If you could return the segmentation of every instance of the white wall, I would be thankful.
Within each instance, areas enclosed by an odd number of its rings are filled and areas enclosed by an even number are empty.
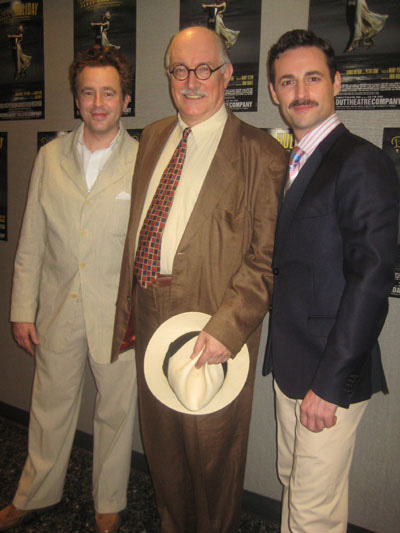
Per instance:
[[[46,97],[46,120],[4,122],[0,126],[0,131],[8,131],[9,169],[8,216],[9,242],[0,242],[0,292],[3,304],[0,308],[0,400],[25,410],[29,409],[33,366],[33,360],[18,348],[11,338],[8,320],[10,291],[13,263],[24,206],[30,172],[36,152],[36,135],[38,131],[65,130],[74,128],[80,122],[73,119],[73,105],[68,86],[67,70],[73,56],[73,0],[44,0]],[[399,530],[400,514],[400,393],[398,385],[400,378],[399,348],[400,344],[400,299],[391,299],[390,312],[381,339],[384,363],[391,393],[387,398],[380,394],[371,401],[359,431],[351,477],[350,510],[350,522],[381,533],[392,533]],[[178,30],[179,0],[137,0],[137,13],[136,118],[124,119],[127,127],[140,128],[152,121],[173,113],[162,65],[165,48],[172,34]],[[275,470],[275,427],[271,378],[262,378],[260,369],[257,375],[245,486],[246,489],[271,498],[280,499],[280,489]],[[260,127],[283,127],[278,110],[270,104],[265,77],[266,53],[271,44],[285,31],[297,27],[308,27],[308,0],[262,0],[262,30],[260,68],[259,109],[258,113],[239,113],[240,118]],[[383,127],[398,127],[400,123],[400,111],[341,112],[340,117],[351,130],[380,145]],[[95,391],[93,380],[88,373],[78,428],[90,433]],[[139,432],[136,426],[134,445],[135,450],[141,451]],[[266,330],[260,354],[264,347]]]

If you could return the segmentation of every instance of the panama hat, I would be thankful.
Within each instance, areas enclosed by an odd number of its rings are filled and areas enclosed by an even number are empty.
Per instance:
[[[198,312],[187,312],[174,316],[166,321],[156,330],[151,339],[146,350],[144,362],[144,373],[147,384],[152,393],[157,399],[168,407],[179,412],[195,415],[207,414],[220,410],[234,400],[242,389],[246,381],[249,369],[249,354],[246,344],[234,358],[223,364],[205,364],[199,369],[194,368],[200,353],[194,360],[190,359],[198,335],[210,319],[210,315]]]

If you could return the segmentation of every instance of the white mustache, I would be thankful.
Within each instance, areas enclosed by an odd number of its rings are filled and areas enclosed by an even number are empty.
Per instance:
[[[180,91],[181,94],[185,96],[208,96],[208,93],[199,89],[193,89],[185,88]]]

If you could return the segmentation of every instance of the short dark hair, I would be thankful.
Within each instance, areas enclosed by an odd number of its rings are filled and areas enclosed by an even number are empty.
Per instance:
[[[69,76],[70,88],[74,96],[77,97],[78,83],[78,76],[85,67],[97,67],[114,66],[119,75],[123,97],[131,94],[133,81],[133,72],[132,65],[124,54],[119,50],[112,46],[104,47],[100,45],[96,45],[91,48],[77,53],[74,60],[69,68]]]
[[[288,50],[303,47],[318,47],[325,55],[331,78],[333,83],[337,69],[335,54],[331,45],[326,41],[320,38],[310,31],[302,29],[296,29],[284,33],[274,45],[269,50],[267,62],[267,72],[269,81],[275,86],[275,77],[274,64],[276,59],[283,53]]]

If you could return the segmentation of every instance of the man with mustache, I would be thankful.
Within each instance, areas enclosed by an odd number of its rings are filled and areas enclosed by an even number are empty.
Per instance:
[[[142,133],[134,178],[133,200],[122,268],[113,346],[113,358],[117,359],[132,315],[136,336],[136,354],[141,427],[144,446],[154,483],[162,531],[172,533],[195,531],[206,533],[232,532],[237,530],[240,511],[254,380],[261,322],[268,308],[271,294],[271,263],[278,197],[286,164],[286,156],[277,142],[263,132],[242,122],[224,107],[224,92],[233,71],[224,43],[215,32],[203,27],[191,27],[180,32],[172,39],[166,54],[166,69],[171,92],[178,114],[149,125]],[[216,364],[234,357],[246,341],[250,352],[250,370],[244,388],[229,405],[211,414],[195,415],[175,412],[154,397],[146,384],[143,370],[145,349],[154,331],[167,319],[177,314],[192,311],[203,312],[213,316],[198,336],[194,351],[196,355],[204,348],[197,365]],[[141,260],[151,252],[145,245],[147,236],[156,235],[150,227],[151,211],[155,201],[171,201],[165,181],[169,162],[178,145],[182,170],[172,202],[161,236],[161,252],[154,251],[155,273],[146,274]]]
[[[11,310],[12,332],[18,344],[36,360],[30,418],[28,455],[13,502],[0,512],[0,531],[10,530],[30,518],[33,512],[54,505],[62,499],[64,483],[78,418],[86,366],[88,362],[96,383],[97,395],[94,412],[93,493],[97,533],[112,533],[118,530],[120,521],[119,512],[125,508],[130,465],[133,428],[136,403],[136,375],[134,351],[129,349],[116,364],[110,364],[111,343],[120,270],[129,211],[132,177],[138,143],[130,137],[120,120],[130,101],[132,66],[124,55],[114,48],[97,47],[78,53],[70,68],[70,86],[83,122],[75,131],[61,136],[42,147],[35,161],[15,264]]]
[[[264,373],[273,371],[278,435],[278,472],[283,488],[281,532],[329,533],[347,531],[348,480],[357,428],[371,395],[379,391],[388,393],[377,339],[384,323],[388,307],[388,298],[393,282],[398,221],[398,189],[395,167],[383,152],[365,140],[350,133],[340,122],[335,112],[335,97],[340,89],[340,79],[332,47],[309,31],[294,30],[284,34],[270,50],[267,64],[271,96],[285,120],[293,130],[296,141],[291,157],[278,217],[273,264],[274,291]]]

